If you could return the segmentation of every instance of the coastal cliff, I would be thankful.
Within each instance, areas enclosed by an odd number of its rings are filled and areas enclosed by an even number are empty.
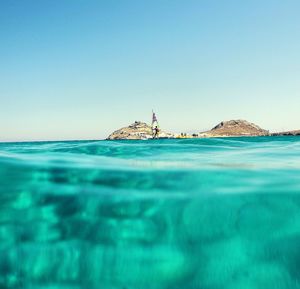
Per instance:
[[[151,139],[153,138],[152,134],[152,130],[151,126],[143,122],[137,121],[135,121],[135,122],[127,127],[124,127],[120,129],[115,131],[107,137],[107,140],[125,140],[123,139],[132,140],[141,140]],[[175,135],[173,134],[160,131],[158,135],[158,137],[163,138],[175,138]]]
[[[232,120],[228,121],[224,121],[220,123],[209,131],[203,132],[198,135],[200,137],[220,137],[241,136],[267,136],[269,135],[269,131],[261,128],[255,124],[249,122],[245,120]]]

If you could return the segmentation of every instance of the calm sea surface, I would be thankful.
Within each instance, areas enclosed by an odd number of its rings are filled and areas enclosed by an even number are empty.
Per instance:
[[[88,141],[66,142],[14,143],[0,143],[0,288],[94,289],[300,289],[300,137],[258,137],[253,138],[236,138],[134,141]]]

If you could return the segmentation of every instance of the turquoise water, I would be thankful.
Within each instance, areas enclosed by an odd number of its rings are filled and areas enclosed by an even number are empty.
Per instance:
[[[277,289],[300,288],[300,137],[258,137],[245,138],[133,141],[97,141],[18,143],[0,143],[0,288],[121,289]]]

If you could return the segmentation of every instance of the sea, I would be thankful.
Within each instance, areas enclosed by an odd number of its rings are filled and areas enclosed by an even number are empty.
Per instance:
[[[300,289],[300,137],[279,137],[255,137],[129,141],[84,141],[0,143],[0,288],[88,289]]]

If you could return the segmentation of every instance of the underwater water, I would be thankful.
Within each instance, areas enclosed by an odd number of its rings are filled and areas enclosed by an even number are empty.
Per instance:
[[[255,137],[251,138],[231,138],[133,141],[100,141],[0,143],[0,288],[123,289],[277,289],[300,288],[300,137]]]

